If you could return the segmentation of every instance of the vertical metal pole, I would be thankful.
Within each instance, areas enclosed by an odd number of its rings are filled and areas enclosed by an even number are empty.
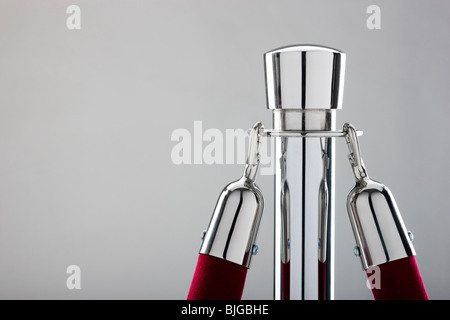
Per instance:
[[[333,49],[315,46],[293,46],[275,50],[265,54],[267,100],[269,109],[273,110],[273,131],[280,134],[275,139],[275,205],[274,299],[292,300],[299,299],[329,300],[334,298],[334,138],[326,136],[326,132],[336,130],[335,110],[340,108],[343,90],[345,54]],[[307,133],[321,133],[322,137],[309,137]],[[295,136],[288,135],[295,132]]]

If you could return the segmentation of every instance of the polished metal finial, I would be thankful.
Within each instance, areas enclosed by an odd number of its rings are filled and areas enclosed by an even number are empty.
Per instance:
[[[267,105],[269,109],[340,109],[342,104],[345,70],[345,54],[341,51],[328,47],[313,45],[293,45],[280,48],[268,52],[264,54],[267,101]]]

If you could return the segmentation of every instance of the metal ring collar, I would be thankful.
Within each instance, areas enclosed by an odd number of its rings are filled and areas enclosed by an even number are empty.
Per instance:
[[[267,129],[259,133],[263,136],[268,137],[293,137],[310,138],[325,137],[323,138],[342,137],[346,137],[348,132],[342,130],[334,131],[280,131]],[[357,136],[363,135],[363,131],[356,131]]]

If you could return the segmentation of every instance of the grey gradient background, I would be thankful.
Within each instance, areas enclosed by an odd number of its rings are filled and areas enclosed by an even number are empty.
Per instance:
[[[449,106],[450,1],[422,1],[285,1],[266,0],[228,1],[118,1],[82,0],[35,1],[1,0],[0,5],[0,299],[185,299],[195,267],[201,231],[206,228],[217,198],[223,186],[241,174],[242,165],[173,165],[170,155],[175,143],[170,140],[172,131],[180,127],[192,130],[194,120],[202,120],[204,129],[249,128],[257,119],[271,127],[271,114],[266,110],[262,53],[284,45],[306,43],[319,44],[337,48],[348,54],[343,108],[336,117],[339,126],[348,121],[366,132],[361,139],[363,156],[370,176],[387,184],[395,195],[407,227],[414,232],[417,259],[431,299],[449,299],[450,278],[447,271],[450,260],[448,190],[450,153],[448,140]],[[347,160],[345,143],[338,140],[336,171],[336,299],[372,299],[358,259],[353,256],[354,240],[345,209],[345,198],[354,181]],[[267,199],[258,239],[260,253],[252,260],[243,299],[272,299],[273,188],[271,176],[260,176],[257,180]],[[81,30],[66,29],[66,9],[71,3],[81,6]],[[373,3],[381,7],[381,30],[368,30],[366,8]],[[66,268],[73,263],[81,267],[81,290],[68,290]]]

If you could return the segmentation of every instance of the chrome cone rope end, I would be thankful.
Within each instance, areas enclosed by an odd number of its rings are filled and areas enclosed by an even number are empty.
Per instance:
[[[259,152],[261,143],[260,139],[264,128],[262,123],[259,122],[254,125],[250,134],[249,151],[246,165],[242,177],[238,180],[227,185],[222,192],[218,200],[212,217],[201,247],[200,253],[217,257],[249,268],[257,234],[264,207],[264,201],[263,196],[255,181],[260,161],[260,157]]]
[[[349,216],[362,264],[365,270],[373,266],[415,255],[415,251],[395,200],[390,190],[384,185],[369,178],[365,167],[361,157],[359,143],[355,129],[353,125],[347,123],[343,126],[346,133],[346,141],[350,150],[349,157],[350,163],[354,173],[356,181],[354,188],[350,192],[347,199],[347,207]]]

